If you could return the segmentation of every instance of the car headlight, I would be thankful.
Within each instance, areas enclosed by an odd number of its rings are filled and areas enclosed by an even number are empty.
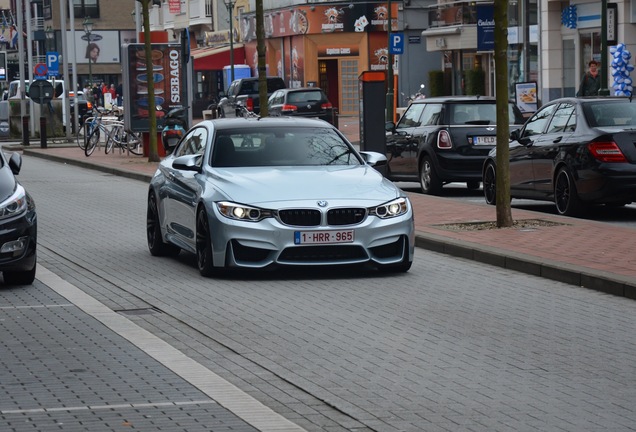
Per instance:
[[[25,189],[21,185],[17,184],[17,186],[12,196],[0,204],[0,219],[8,218],[24,213],[27,209],[28,204]]]
[[[376,207],[370,208],[368,214],[376,216],[382,219],[386,219],[403,215],[408,211],[409,207],[409,200],[405,197],[401,197]]]
[[[222,215],[228,218],[236,220],[253,222],[257,222],[272,216],[272,215],[270,210],[262,209],[241,204],[229,202],[216,202],[217,208]]]

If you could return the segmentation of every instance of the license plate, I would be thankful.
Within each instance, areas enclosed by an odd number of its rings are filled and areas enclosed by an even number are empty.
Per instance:
[[[476,136],[474,137],[473,138],[473,144],[476,145],[495,145],[496,143],[496,136]]]
[[[354,230],[335,230],[331,231],[298,231],[294,232],[294,244],[323,244],[346,243],[350,243],[354,241]]]

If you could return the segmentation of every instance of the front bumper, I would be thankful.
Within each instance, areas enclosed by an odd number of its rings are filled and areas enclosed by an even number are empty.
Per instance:
[[[412,207],[403,215],[389,219],[383,219],[373,216],[367,216],[360,224],[343,226],[332,226],[302,227],[285,225],[272,217],[258,222],[240,222],[229,219],[216,212],[210,214],[210,227],[213,234],[212,244],[215,266],[224,266],[250,268],[262,268],[275,265],[296,266],[344,265],[368,263],[383,265],[397,264],[403,261],[408,253],[408,260],[412,262],[414,247],[414,225]],[[295,244],[294,239],[296,232],[348,231],[353,230],[353,241],[346,243],[318,244]]]
[[[31,210],[15,218],[0,222],[0,271],[27,271],[33,269],[36,263],[37,227],[37,220],[35,210]]]

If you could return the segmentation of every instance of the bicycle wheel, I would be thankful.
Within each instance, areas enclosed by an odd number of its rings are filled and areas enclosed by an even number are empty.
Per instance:
[[[135,133],[131,131],[124,131],[124,139],[127,147],[130,152],[136,155],[143,155],[143,142],[141,133]]]
[[[76,138],[78,146],[84,151],[86,147],[86,143],[88,135],[90,135],[90,121],[83,123],[79,128],[76,134]]]
[[[98,145],[100,140],[100,129],[99,127],[95,127],[94,129],[88,137],[87,142],[87,144],[85,150],[85,154],[86,156],[90,156]]]
[[[105,154],[109,154],[112,149],[115,142],[116,142],[116,138],[118,133],[118,127],[113,127],[109,129],[111,130],[107,130],[105,137],[106,140],[105,145]]]

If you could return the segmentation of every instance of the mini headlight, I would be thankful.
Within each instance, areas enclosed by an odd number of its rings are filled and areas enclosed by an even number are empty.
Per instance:
[[[409,206],[409,200],[405,197],[402,197],[376,207],[369,209],[369,214],[374,215],[382,219],[386,219],[398,216],[405,214],[408,210]]]
[[[26,193],[24,189],[21,185],[17,184],[16,188],[12,196],[0,204],[0,219],[6,218],[21,214],[26,211],[27,207],[27,200]]]
[[[257,222],[271,216],[271,212],[269,210],[261,209],[231,202],[217,202],[216,204],[220,213],[224,216],[231,219],[244,221]]]

